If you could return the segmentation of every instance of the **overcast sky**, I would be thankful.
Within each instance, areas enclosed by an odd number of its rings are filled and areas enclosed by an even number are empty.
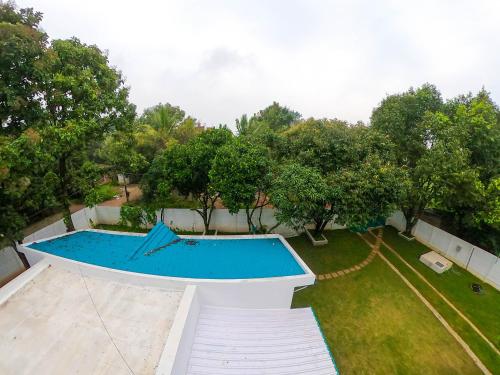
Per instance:
[[[500,103],[500,1],[444,1],[292,1],[253,0],[245,1],[179,1],[43,0],[17,0],[18,6],[30,6],[44,13],[43,27],[52,39],[76,36],[84,42],[108,50],[111,63],[122,71],[131,90],[130,100],[141,110],[162,101],[177,105],[207,125],[227,124],[234,128],[234,119],[245,113],[252,114],[275,101],[297,110],[305,117],[334,117],[354,122],[358,120],[368,121],[371,111],[387,93],[399,92],[426,82],[435,83],[446,98],[470,91],[476,92],[484,85]]]

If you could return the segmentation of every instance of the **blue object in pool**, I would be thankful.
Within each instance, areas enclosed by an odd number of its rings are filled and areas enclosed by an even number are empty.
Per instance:
[[[130,258],[133,259],[139,254],[142,253],[146,255],[149,255],[156,251],[160,250],[166,246],[180,241],[180,238],[169,228],[162,223],[158,222],[149,232],[146,237],[143,238],[143,241],[133,253]]]
[[[225,279],[259,278],[300,275],[305,273],[293,256],[278,238],[240,239],[184,239],[172,237],[162,237],[161,233],[166,234],[165,230],[157,229],[158,233],[151,236],[148,242],[148,236],[137,236],[89,231],[77,232],[51,240],[32,243],[29,247],[40,251],[82,262],[126,271],[157,275],[192,278]],[[153,238],[172,238],[168,246],[162,247],[162,241],[154,242]]]

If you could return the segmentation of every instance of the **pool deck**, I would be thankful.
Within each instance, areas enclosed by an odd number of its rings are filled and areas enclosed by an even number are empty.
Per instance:
[[[182,297],[183,291],[127,284],[104,278],[83,275],[56,267],[49,267],[44,269],[23,286],[4,299],[0,305],[0,374],[7,374],[136,374],[154,374]]]

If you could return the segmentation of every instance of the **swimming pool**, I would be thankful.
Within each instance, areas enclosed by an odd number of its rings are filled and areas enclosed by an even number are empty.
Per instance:
[[[145,249],[141,247],[147,237],[134,235],[90,230],[84,230],[47,240],[28,244],[27,247],[50,254],[85,263],[124,271],[163,276],[204,279],[248,279],[303,275],[307,274],[291,253],[279,238],[225,238],[212,239],[183,237],[170,242],[168,246]]]

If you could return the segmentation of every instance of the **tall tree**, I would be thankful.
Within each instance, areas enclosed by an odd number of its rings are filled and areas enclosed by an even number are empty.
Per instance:
[[[244,209],[246,214],[248,227],[249,231],[263,230],[260,220],[262,208],[269,203],[269,199],[266,194],[271,182],[271,161],[266,148],[260,145],[253,144],[241,138],[236,138],[218,151],[213,163],[209,176],[212,181],[214,189],[219,193],[225,205],[229,210],[233,214],[238,212],[240,208]],[[257,228],[254,222],[254,214],[259,209],[259,228]]]
[[[399,166],[406,169],[409,180],[405,185],[406,190],[400,203],[400,207],[406,219],[406,231],[408,235],[430,203],[437,198],[450,179],[467,169],[467,162],[468,152],[461,147],[458,131],[447,116],[441,112],[443,108],[443,103],[440,94],[433,85],[425,85],[416,90],[411,89],[403,94],[391,95],[384,99],[380,105],[373,111],[371,122],[374,129],[388,136],[395,145],[396,159]]]
[[[185,118],[185,112],[177,106],[173,106],[168,103],[159,103],[158,105],[145,109],[139,120],[142,123],[149,124],[154,128],[166,134],[171,134],[181,123]]]
[[[215,203],[219,196],[219,192],[214,189],[210,173],[218,150],[231,140],[233,134],[226,128],[213,128],[207,130],[187,143],[174,145],[154,160],[148,172],[143,178],[142,185],[146,199],[153,202],[162,203],[166,200],[166,193],[173,189],[186,196],[192,195],[197,200],[200,207],[194,210],[202,217],[206,231],[208,231]]]
[[[12,2],[0,2],[0,9],[0,99],[0,135],[18,135],[43,117],[43,104],[39,99],[40,89],[39,85],[44,74],[44,67],[43,58],[47,49],[47,35],[38,26],[43,14],[36,12],[31,8],[17,9]]]
[[[375,219],[388,216],[394,208],[402,193],[405,179],[402,170],[388,164],[373,156],[361,163],[355,168],[346,168],[325,176],[314,168],[294,163],[285,166],[278,175],[274,182],[270,192],[272,204],[276,207],[278,222],[283,222],[298,230],[302,230],[306,225],[314,224],[314,235],[319,236],[328,224],[335,218],[337,223],[350,227],[363,227]]]
[[[89,142],[103,137],[106,132],[117,129],[134,118],[134,107],[128,103],[128,90],[125,86],[120,73],[110,66],[107,57],[95,46],[86,45],[75,39],[70,40],[56,40],[52,42],[50,50],[45,57],[46,75],[42,88],[41,99],[46,105],[44,120],[39,129],[42,139],[44,149],[53,157],[59,181],[57,195],[63,210],[68,230],[74,230],[69,208],[71,189],[80,186],[75,184],[75,171],[82,166],[87,157],[82,153]]]
[[[0,246],[6,244],[12,245],[17,250],[16,242],[23,239],[23,230],[28,222],[30,213],[35,213],[43,208],[53,206],[55,202],[54,189],[57,182],[57,176],[50,170],[51,158],[40,147],[41,140],[39,134],[30,128],[15,138],[0,137]],[[20,256],[27,267],[28,265],[25,258]]]
[[[317,170],[311,167],[301,165],[297,163],[294,163],[284,166],[275,179],[270,190],[271,202],[276,209],[276,218],[279,223],[285,223],[296,230],[301,231],[307,224],[314,224],[314,235],[320,235],[326,226],[335,216],[335,208],[332,204],[333,196],[333,191],[327,182],[326,178]]]

